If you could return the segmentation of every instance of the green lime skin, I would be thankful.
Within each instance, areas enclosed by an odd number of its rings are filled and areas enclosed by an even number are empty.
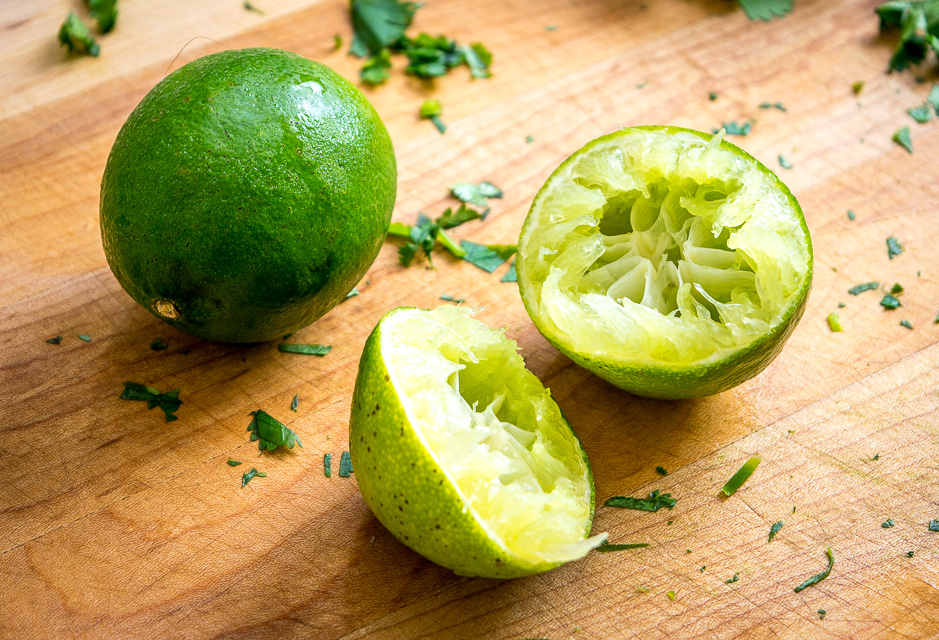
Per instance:
[[[634,364],[615,355],[583,352],[573,348],[568,337],[549,329],[539,319],[539,301],[526,264],[529,258],[524,246],[537,224],[535,211],[551,186],[552,178],[562,173],[567,165],[576,161],[579,155],[595,146],[618,137],[646,132],[683,133],[698,137],[706,142],[712,139],[711,134],[673,126],[636,126],[597,138],[569,157],[554,171],[536,196],[522,229],[517,264],[520,293],[526,310],[540,332],[555,347],[577,364],[616,386],[640,396],[662,399],[690,399],[716,394],[730,389],[759,374],[778,356],[805,311],[813,279],[812,241],[801,207],[787,186],[768,168],[747,152],[726,140],[721,141],[720,146],[745,159],[771,178],[772,184],[787,200],[802,232],[801,240],[808,251],[808,264],[798,288],[769,331],[725,357],[687,364],[648,361]]]
[[[503,546],[495,542],[470,513],[464,511],[462,497],[427,450],[420,436],[413,427],[398,397],[381,353],[382,323],[391,315],[410,309],[403,307],[390,311],[379,323],[368,338],[360,362],[352,401],[349,446],[357,481],[364,499],[379,521],[401,542],[426,558],[463,576],[509,579],[537,574],[560,566],[563,562],[523,563]],[[574,436],[579,454],[586,464],[590,509],[584,532],[589,535],[594,513],[594,484],[592,471],[580,441]]]
[[[210,341],[248,343],[275,339],[312,323],[345,298],[377,256],[388,227],[396,195],[396,164],[390,136],[371,104],[357,88],[326,66],[286,51],[261,48],[225,51],[195,60],[167,76],[147,94],[123,125],[112,148],[101,183],[100,220],[105,258],[126,293],[150,312],[180,330]]]

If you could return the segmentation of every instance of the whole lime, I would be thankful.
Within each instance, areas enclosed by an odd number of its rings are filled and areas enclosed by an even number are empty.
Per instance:
[[[373,107],[357,88],[324,65],[279,49],[229,50],[197,59],[167,76],[149,92],[128,118],[111,149],[101,184],[100,219],[105,256],[116,278],[131,297],[159,318],[181,330],[209,340],[239,343],[271,340],[310,324],[344,299],[375,259],[388,228],[396,194],[396,164],[390,136]]]
[[[639,395],[663,398],[690,398],[722,392],[758,374],[776,357],[802,316],[812,283],[812,244],[801,208],[787,187],[770,170],[746,152],[717,136],[678,127],[632,127],[598,138],[573,154],[551,175],[534,200],[519,238],[517,270],[522,301],[540,333],[572,360],[615,385]]]

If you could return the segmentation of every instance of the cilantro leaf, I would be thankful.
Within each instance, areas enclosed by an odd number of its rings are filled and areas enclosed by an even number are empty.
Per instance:
[[[885,308],[885,309],[892,310],[896,309],[902,305],[899,299],[894,296],[889,294],[885,294],[881,300],[879,304]]]
[[[778,521],[773,523],[770,529],[768,542],[771,542],[778,532],[782,529],[784,525],[784,521]]]
[[[725,131],[726,135],[734,135],[745,136],[749,134],[752,129],[752,123],[748,121],[741,125],[734,121],[727,123],[728,122],[723,123],[720,128],[716,128],[712,130],[714,134],[718,134],[721,128]]]
[[[464,63],[464,54],[458,47],[456,42],[442,35],[434,37],[426,33],[422,33],[413,39],[405,38],[400,42],[398,50],[408,58],[409,64],[405,69],[405,73],[423,79],[427,79],[444,76],[450,69]]]
[[[881,527],[886,529],[887,528],[891,528],[895,526],[895,522],[891,519],[893,518],[889,518],[881,524]]]
[[[331,464],[332,454],[328,453],[324,453],[324,473],[325,477],[331,477]]]
[[[410,25],[419,5],[412,2],[402,2],[398,0],[350,0],[351,19],[354,32],[351,52],[359,57],[374,55],[396,43],[404,36],[404,32]]]
[[[258,472],[256,468],[252,468],[249,472],[243,473],[241,487],[243,488],[255,477],[266,477],[266,474],[262,472]]]
[[[89,12],[91,16],[96,19],[98,28],[101,33],[108,33],[114,28],[118,14],[116,5],[118,0],[88,0]]]
[[[911,330],[913,329],[913,327],[912,323],[908,320],[903,319],[905,320],[901,320],[899,324],[904,327]]]
[[[451,229],[473,220],[485,218],[485,214],[470,208],[461,203],[455,212],[449,207],[437,218],[436,223],[440,229]]]
[[[794,588],[794,592],[798,593],[808,587],[816,584],[828,577],[834,565],[834,559],[833,554],[830,548],[826,548],[826,553],[829,563],[827,569],[805,581],[805,582]]]
[[[462,182],[451,186],[450,190],[452,195],[463,202],[481,207],[488,207],[488,199],[493,198],[502,198],[504,195],[503,191],[493,184],[484,180],[478,185],[471,183]]]
[[[353,468],[351,458],[349,451],[343,451],[341,455],[340,462],[339,477],[350,477],[353,472]]]
[[[907,113],[918,123],[924,123],[929,121],[932,117],[932,109],[930,104],[923,104],[923,105],[907,109]]]
[[[295,394],[292,400],[290,408],[292,412],[297,412],[299,404],[299,394]]]
[[[282,343],[277,346],[281,352],[307,355],[324,356],[331,352],[332,346],[319,344],[294,344]]]
[[[392,66],[390,58],[390,53],[388,49],[381,49],[380,51],[370,56],[360,70],[360,78],[363,83],[372,86],[376,86],[385,82],[390,76],[389,70]]]
[[[60,46],[66,46],[70,52],[86,54],[96,57],[99,55],[100,49],[98,44],[85,25],[72,11],[69,11],[65,20],[61,26],[58,35]]]
[[[910,128],[907,126],[896,131],[892,138],[893,141],[904,148],[908,153],[913,154],[913,145],[911,137]]]
[[[756,20],[769,21],[776,17],[782,17],[792,11],[793,5],[793,0],[737,0],[750,20]]]
[[[872,290],[876,290],[879,286],[879,282],[873,281],[872,282],[862,283],[848,289],[848,293],[855,296],[865,291]]]
[[[677,498],[672,498],[670,493],[661,494],[659,490],[655,490],[650,493],[648,498],[644,499],[622,496],[611,497],[603,504],[605,506],[655,512],[664,507],[669,509],[673,509],[677,502]]]
[[[517,275],[516,266],[516,262],[514,259],[505,275],[501,278],[501,282],[518,282]]]
[[[259,448],[262,452],[266,450],[270,451],[282,446],[292,449],[295,444],[303,448],[302,443],[295,433],[280,422],[262,410],[257,410],[250,413],[253,418],[247,429],[252,432],[250,439],[259,443]]]
[[[55,345],[59,345],[64,337],[60,336],[61,335],[45,340],[46,343]]]
[[[451,302],[458,304],[464,303],[465,299],[461,298],[457,298],[447,294],[443,294],[438,298],[441,300]]]
[[[502,245],[492,244],[488,245],[480,244],[465,240],[460,240],[460,246],[465,252],[464,260],[489,273],[493,272],[510,257],[516,253],[517,249],[517,245]]]
[[[897,238],[893,236],[889,236],[886,241],[888,253],[888,257],[891,261],[895,257],[901,254],[904,250],[903,246]]]
[[[177,389],[167,393],[160,393],[156,388],[132,382],[125,382],[123,391],[119,397],[126,400],[146,401],[148,410],[157,407],[164,411],[166,422],[177,420],[178,416],[174,415],[182,403],[178,398],[179,390]]]
[[[780,165],[783,169],[792,169],[793,167],[792,163],[786,159],[783,155],[779,154],[778,157],[778,161]]]
[[[243,464],[243,462],[234,460],[232,459],[228,459],[227,462],[228,465],[234,467]]]

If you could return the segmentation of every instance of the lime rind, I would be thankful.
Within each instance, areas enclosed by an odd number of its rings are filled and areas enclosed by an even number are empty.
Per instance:
[[[644,395],[692,397],[721,390],[735,377],[706,370],[750,350],[761,351],[764,338],[788,333],[783,325],[800,316],[811,280],[811,243],[799,205],[775,175],[749,155],[717,136],[670,127],[635,127],[599,138],[578,151],[557,169],[536,197],[519,240],[519,282],[525,307],[543,334],[570,357],[614,383]],[[665,389],[677,371],[699,380],[683,390]],[[701,383],[708,376],[722,379],[721,384]]]

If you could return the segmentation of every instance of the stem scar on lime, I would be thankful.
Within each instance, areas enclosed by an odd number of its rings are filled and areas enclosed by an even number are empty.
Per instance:
[[[533,322],[546,339],[575,362],[617,386],[639,395],[661,398],[692,398],[722,392],[758,374],[776,357],[803,314],[812,282],[812,243],[797,199],[772,171],[744,151],[716,135],[674,127],[649,126],[624,129],[596,139],[573,154],[556,169],[536,196],[521,231],[516,267],[522,300]]]
[[[374,514],[400,541],[429,559],[462,575],[496,578],[512,578],[539,573],[581,557],[605,541],[606,534],[589,537],[594,510],[594,480],[585,451],[546,388],[525,366],[514,342],[472,318],[462,307],[444,306],[431,311],[412,308],[396,308],[381,319],[365,345],[354,390],[350,426],[350,449],[361,493]]]

